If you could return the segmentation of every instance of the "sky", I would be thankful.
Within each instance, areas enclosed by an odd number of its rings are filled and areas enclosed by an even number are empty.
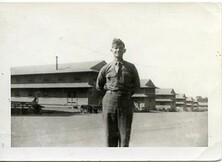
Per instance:
[[[184,93],[188,96],[199,96],[208,97],[218,83],[221,73],[221,6],[215,3],[126,3],[72,3],[68,4],[58,3],[20,3],[16,4],[1,4],[0,7],[0,56],[1,64],[4,68],[10,69],[10,67],[36,65],[55,64],[55,56],[59,56],[59,63],[67,63],[100,60],[104,60],[108,63],[114,59],[110,50],[113,38],[121,38],[125,43],[127,51],[124,55],[124,59],[135,64],[138,70],[141,79],[151,79],[156,86],[160,88],[172,88],[178,93]]]

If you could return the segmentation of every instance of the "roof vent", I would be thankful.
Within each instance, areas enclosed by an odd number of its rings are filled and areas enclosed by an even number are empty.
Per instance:
[[[56,56],[56,70],[58,70],[58,56]]]

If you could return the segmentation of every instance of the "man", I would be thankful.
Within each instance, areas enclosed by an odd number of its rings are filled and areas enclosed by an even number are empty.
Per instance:
[[[38,95],[35,95],[35,96],[32,102],[32,106],[35,112],[35,113],[42,114],[42,108],[44,108],[44,106],[42,106],[39,104],[39,100]]]
[[[114,61],[104,66],[100,71],[97,80],[96,86],[97,90],[102,91],[106,91],[105,95],[104,95],[102,104],[103,108],[103,118],[105,126],[106,132],[106,142],[108,147],[128,147],[129,145],[131,129],[131,125],[133,117],[133,102],[131,97],[134,93],[140,86],[139,76],[136,68],[133,64],[123,60],[123,54],[126,52],[125,45],[122,40],[118,39],[113,39],[111,51],[114,56]]]

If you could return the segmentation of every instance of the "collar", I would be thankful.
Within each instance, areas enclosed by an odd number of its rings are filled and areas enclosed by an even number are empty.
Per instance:
[[[123,65],[124,64],[124,60],[122,61],[113,61],[113,62],[115,65],[119,64],[119,63]]]

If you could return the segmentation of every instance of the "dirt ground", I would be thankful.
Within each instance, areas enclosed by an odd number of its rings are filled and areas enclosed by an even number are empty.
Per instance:
[[[103,125],[102,114],[71,114],[73,115],[65,114],[43,114],[41,115],[22,115],[12,116],[11,121],[11,143],[12,147],[104,147],[105,142]],[[207,112],[166,112],[162,113],[134,113],[131,138],[130,147],[206,147],[208,144],[208,118]]]

